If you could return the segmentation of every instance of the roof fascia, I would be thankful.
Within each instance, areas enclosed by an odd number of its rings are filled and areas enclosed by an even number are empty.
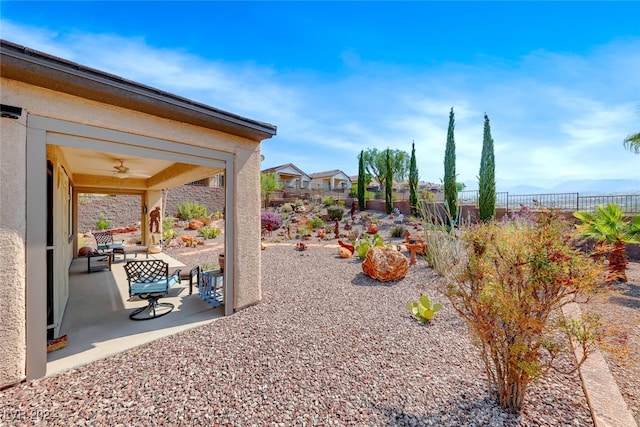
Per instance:
[[[21,46],[4,40],[0,40],[0,76],[6,78],[120,107],[134,110],[227,133],[257,141],[270,138],[276,134],[277,129],[274,125],[250,119],[234,114],[116,76]]]

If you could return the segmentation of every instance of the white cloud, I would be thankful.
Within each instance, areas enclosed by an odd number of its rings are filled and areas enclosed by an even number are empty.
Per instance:
[[[197,53],[151,46],[143,37],[127,38],[112,34],[64,33],[19,25],[2,20],[2,37],[14,42],[248,117],[278,125],[278,136],[263,143],[264,167],[292,162],[308,173],[337,168],[351,175],[357,172],[357,156],[361,149],[392,147],[409,151],[414,140],[421,180],[438,181],[442,174],[449,110],[454,106],[456,121],[455,135],[457,160],[456,169],[462,181],[474,181],[478,172],[483,133],[483,113],[489,114],[496,153],[496,177],[507,182],[532,185],[564,179],[613,178],[639,177],[640,157],[624,150],[621,143],[625,136],[640,129],[640,80],[636,75],[640,65],[640,39],[615,41],[582,55],[535,51],[517,61],[486,57],[480,65],[450,63],[420,69],[393,64],[373,64],[353,50],[343,50],[341,57],[347,67],[347,74],[326,76],[315,70],[283,70],[251,62],[233,62],[202,57]]]

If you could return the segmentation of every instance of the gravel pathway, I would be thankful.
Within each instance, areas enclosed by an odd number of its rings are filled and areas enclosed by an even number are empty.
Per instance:
[[[362,274],[360,260],[338,258],[336,248],[314,247],[299,253],[290,246],[273,246],[263,251],[263,301],[234,315],[67,372],[0,391],[0,425],[118,425],[331,426],[593,426],[578,376],[553,373],[531,386],[521,417],[505,415],[488,397],[482,365],[465,326],[445,298],[436,291],[435,276],[422,260],[401,281],[382,284]],[[410,317],[403,304],[416,298],[421,291],[427,292],[445,306],[430,325],[421,325]]]

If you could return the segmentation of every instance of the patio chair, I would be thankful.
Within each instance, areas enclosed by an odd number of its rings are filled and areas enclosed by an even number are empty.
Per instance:
[[[148,305],[133,310],[129,316],[133,320],[146,320],[158,318],[171,312],[174,307],[173,303],[159,302],[160,298],[165,297],[173,286],[180,283],[180,270],[178,269],[169,274],[169,267],[167,262],[153,259],[151,260],[129,261],[123,266],[127,277],[130,297],[136,296],[140,298],[148,301]]]
[[[101,253],[108,254],[122,254],[126,262],[125,245],[124,239],[119,243],[115,243],[113,238],[113,234],[108,231],[101,231],[99,232],[93,232],[93,235],[96,241],[97,247],[97,251]]]

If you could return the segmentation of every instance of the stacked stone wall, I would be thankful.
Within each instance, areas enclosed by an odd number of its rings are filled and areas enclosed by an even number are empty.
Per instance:
[[[139,195],[97,195],[84,194],[79,196],[78,211],[78,224],[79,232],[84,233],[97,229],[97,223],[101,214],[106,221],[111,221],[112,227],[119,228],[138,224],[140,220],[140,215],[143,198]],[[218,188],[198,186],[181,186],[165,191],[164,197],[165,209],[165,216],[177,216],[179,204],[185,202],[199,203],[206,207],[209,214],[217,211],[224,212],[225,208],[225,193],[224,188]]]

